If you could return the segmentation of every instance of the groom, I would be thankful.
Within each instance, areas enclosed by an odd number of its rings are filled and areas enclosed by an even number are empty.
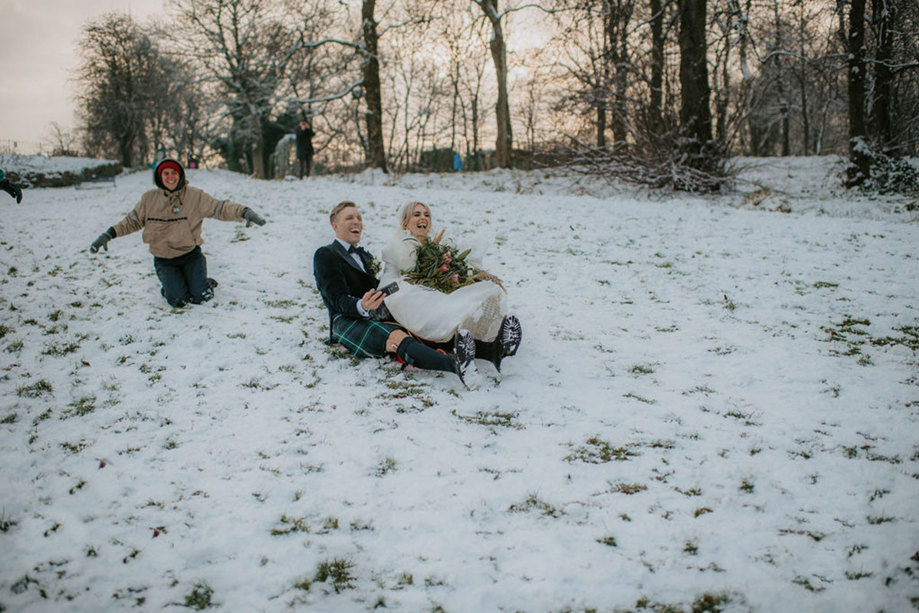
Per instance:
[[[464,375],[475,356],[475,342],[468,332],[462,331],[455,336],[453,354],[444,354],[416,340],[395,322],[384,321],[391,318],[384,304],[385,294],[376,289],[379,282],[373,269],[374,258],[359,245],[363,229],[362,217],[354,202],[344,201],[334,207],[330,215],[330,221],[336,237],[331,244],[316,249],[313,262],[316,283],[330,316],[330,343],[338,342],[356,356],[379,358],[391,352],[407,363],[423,369],[454,372],[465,385]]]

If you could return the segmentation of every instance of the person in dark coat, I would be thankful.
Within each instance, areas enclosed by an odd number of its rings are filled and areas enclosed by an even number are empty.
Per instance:
[[[314,150],[312,143],[312,139],[315,134],[308,120],[304,119],[300,121],[296,131],[296,137],[297,155],[299,162],[299,178],[302,179],[305,174],[308,178],[311,173]]]
[[[2,169],[0,169],[0,188],[10,194],[15,199],[17,203],[20,203],[22,199],[22,191],[20,187],[9,181]]]
[[[465,386],[465,376],[475,357],[475,341],[467,330],[458,331],[454,339],[452,354],[442,353],[412,337],[396,322],[392,321],[384,302],[387,294],[377,289],[379,282],[377,277],[379,264],[370,253],[359,246],[363,228],[362,216],[353,201],[340,202],[331,212],[330,221],[336,237],[330,244],[321,247],[315,252],[313,262],[315,280],[323,301],[329,312],[330,343],[338,342],[357,357],[382,357],[388,353],[394,354],[406,363],[422,369],[443,371],[456,373]]]

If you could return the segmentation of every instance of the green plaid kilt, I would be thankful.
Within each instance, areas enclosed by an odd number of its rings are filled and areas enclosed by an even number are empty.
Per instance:
[[[357,357],[371,357],[376,358],[383,357],[386,353],[386,340],[391,332],[402,328],[398,325],[365,319],[358,319],[336,314],[332,323],[332,339],[341,344]]]

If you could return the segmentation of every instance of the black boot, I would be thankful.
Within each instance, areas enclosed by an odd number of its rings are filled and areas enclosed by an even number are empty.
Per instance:
[[[464,377],[467,369],[474,358],[474,342],[469,332],[461,331],[454,341],[454,354],[442,353],[410,337],[405,338],[397,348],[396,354],[407,363],[421,369],[453,372],[458,375],[461,381],[465,385]]]
[[[477,339],[475,341],[475,358],[486,360],[492,363],[499,373],[502,359],[500,344],[497,339],[491,342],[482,341]]]
[[[495,341],[489,342],[475,340],[476,348],[475,355],[476,359],[484,359],[492,362],[498,372],[500,372],[501,363],[503,358],[515,355],[519,347],[522,336],[522,327],[517,317],[512,315],[504,318]]]

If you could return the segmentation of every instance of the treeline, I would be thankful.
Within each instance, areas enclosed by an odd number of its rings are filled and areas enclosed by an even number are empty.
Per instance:
[[[719,189],[731,173],[724,162],[732,155],[763,156],[845,153],[851,161],[846,184],[896,188],[897,177],[908,172],[900,160],[919,152],[919,2],[905,0],[461,0],[170,0],[165,18],[141,25],[125,14],[108,14],[84,26],[79,48],[82,61],[77,77],[83,152],[116,158],[127,167],[149,162],[159,147],[269,179],[274,173],[273,154],[282,151],[299,118],[310,117],[315,131],[316,163],[319,170],[374,168],[403,171],[450,168],[455,152],[468,168],[565,163],[650,184],[704,192]]]

